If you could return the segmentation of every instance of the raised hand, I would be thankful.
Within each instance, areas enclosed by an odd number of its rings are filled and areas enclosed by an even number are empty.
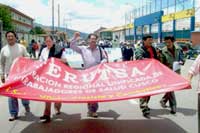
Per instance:
[[[79,32],[75,32],[73,36],[74,39],[79,40],[80,38],[80,33]]]

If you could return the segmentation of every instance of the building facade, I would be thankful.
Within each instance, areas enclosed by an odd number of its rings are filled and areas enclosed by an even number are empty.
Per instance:
[[[175,36],[177,40],[188,41],[190,40],[190,33],[195,30],[195,26],[196,24],[196,27],[199,20],[198,12],[200,4],[199,0],[150,0],[152,1],[146,0],[142,0],[141,4],[139,8],[135,8],[133,9],[131,14],[133,15],[133,33],[134,37],[133,37],[135,41],[140,40],[146,34],[151,34],[157,42],[161,42],[166,35],[171,35]]]
[[[100,36],[100,32],[106,29],[105,27],[101,27],[92,33],[94,33],[94,34],[98,35],[99,38]]]
[[[100,39],[103,40],[107,40],[111,41],[113,38],[113,30],[112,32],[113,28],[108,28],[106,29],[105,29],[101,31],[100,32]]]
[[[15,29],[17,32],[28,33],[33,27],[33,21],[35,20],[30,17],[15,9],[10,7],[12,19]]]
[[[6,5],[0,4],[0,6],[4,6],[8,8],[9,9],[11,13],[11,17],[14,28],[14,30],[18,33],[29,33],[29,32],[33,27],[33,23],[34,19],[27,15],[26,15],[23,13],[17,10],[16,9]]]
[[[112,32],[113,32],[112,36],[113,40],[114,40],[118,43],[123,42],[125,42],[125,26],[121,26],[113,28]]]

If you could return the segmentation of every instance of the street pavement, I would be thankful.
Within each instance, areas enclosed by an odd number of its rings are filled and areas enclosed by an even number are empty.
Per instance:
[[[160,106],[159,102],[163,94],[152,96],[149,105],[151,109],[151,118],[149,119],[143,117],[141,112],[139,108],[139,100],[137,99],[113,102],[100,103],[100,107],[98,111],[99,118],[91,118],[87,117],[87,108],[86,104],[67,104],[69,103],[62,104],[61,114],[57,116],[53,114],[55,113],[52,106],[52,119],[51,123],[44,124],[39,121],[39,117],[42,115],[44,108],[44,102],[39,102],[31,101],[30,108],[31,106],[31,113],[26,113],[19,99],[20,107],[19,119],[15,121],[11,122],[8,121],[9,116],[8,109],[7,97],[0,96],[0,129],[0,133],[197,133],[198,126],[197,123],[197,97],[196,90],[198,79],[200,77],[195,77],[192,82],[193,89],[185,90],[176,92],[177,104],[177,113],[174,115],[170,114],[170,108],[164,109]],[[182,75],[186,77],[188,69],[192,62],[191,60],[188,60],[182,68]]]

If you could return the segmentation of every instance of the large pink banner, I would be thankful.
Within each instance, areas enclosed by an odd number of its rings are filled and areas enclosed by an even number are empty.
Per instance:
[[[169,69],[158,61],[153,59],[148,59],[137,61],[122,62],[108,63],[101,64],[86,70],[76,70],[69,67],[57,59],[53,57],[46,62],[34,61],[33,60],[21,57],[17,59],[15,63],[12,67],[10,74],[5,84],[0,87],[0,95],[40,101],[55,101],[73,103],[96,102],[100,102],[122,100],[129,99],[138,98],[150,95],[154,95],[167,92],[185,89],[189,89],[190,85],[188,81],[179,75]]]

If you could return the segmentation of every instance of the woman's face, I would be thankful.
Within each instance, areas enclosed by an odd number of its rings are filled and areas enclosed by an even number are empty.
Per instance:
[[[50,49],[53,45],[53,40],[49,37],[47,37],[45,41],[46,46],[47,44],[48,49]]]

